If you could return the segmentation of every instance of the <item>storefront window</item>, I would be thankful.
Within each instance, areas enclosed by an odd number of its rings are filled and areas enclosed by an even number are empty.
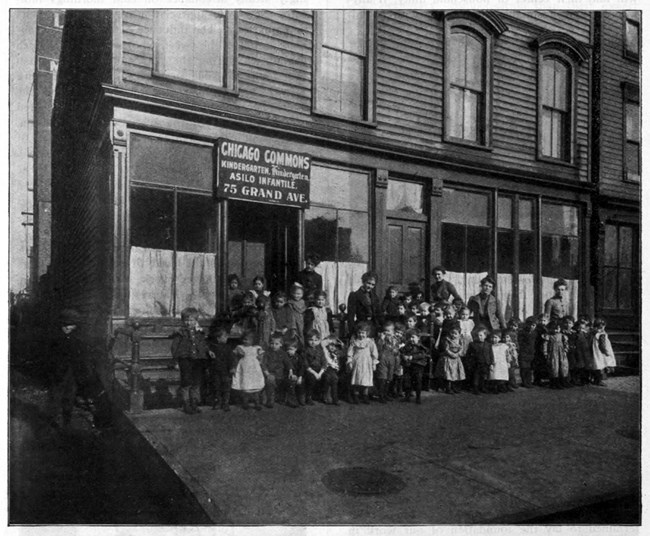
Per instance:
[[[632,282],[634,246],[633,239],[634,234],[632,227],[621,225],[608,225],[605,228],[604,262],[602,282],[603,298],[603,308],[628,310],[632,308],[633,298]]]
[[[519,199],[519,219],[518,224],[519,228],[518,235],[519,248],[518,263],[518,280],[519,284],[518,297],[518,306],[519,316],[522,321],[526,318],[535,314],[535,275],[536,269],[537,251],[535,243],[535,233],[533,229],[534,213],[534,204],[532,200],[526,199]]]
[[[313,165],[311,175],[311,207],[305,211],[305,251],[318,253],[322,260],[317,270],[323,277],[324,290],[328,293],[329,307],[335,308],[342,303],[346,303],[349,292],[359,287],[362,274],[368,269],[369,253],[369,217],[368,213],[369,197],[368,183],[369,177],[367,173],[338,168],[332,168]]]
[[[447,271],[447,278],[456,288],[465,301],[471,296],[479,292],[480,281],[489,272],[491,242],[488,213],[489,207],[489,200],[488,195],[452,189],[443,189],[442,262]]]
[[[389,180],[388,183],[386,209],[390,211],[402,212],[406,214],[423,214],[424,201],[423,188],[421,184],[407,182],[403,181]]]
[[[514,242],[515,236],[512,226],[512,210],[513,202],[512,198],[508,197],[499,196],[497,206],[497,296],[501,303],[504,316],[508,321],[513,315],[513,301],[512,297],[514,265]]]

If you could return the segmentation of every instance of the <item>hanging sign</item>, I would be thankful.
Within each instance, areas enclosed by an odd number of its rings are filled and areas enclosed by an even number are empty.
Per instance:
[[[218,142],[217,193],[218,197],[274,204],[305,208],[309,208],[309,194],[311,159],[310,155],[245,143],[221,138]]]

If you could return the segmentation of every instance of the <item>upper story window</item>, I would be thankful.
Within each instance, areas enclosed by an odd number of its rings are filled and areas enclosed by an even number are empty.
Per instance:
[[[539,37],[536,41],[538,48],[538,158],[568,163],[573,163],[575,159],[575,147],[576,82],[579,66],[588,56],[586,47],[570,36],[553,32],[549,32]]]
[[[625,40],[624,55],[629,58],[635,59],[639,58],[640,26],[640,11],[625,11]]]
[[[235,37],[236,15],[234,11],[218,10],[157,10],[155,14],[154,39],[154,74],[162,76],[217,88],[235,90]]]
[[[640,114],[639,91],[638,85],[625,84],[623,88],[624,96],[624,117],[625,147],[625,158],[624,175],[626,180],[638,182],[640,179]]]
[[[545,56],[542,61],[540,87],[541,98],[540,107],[540,156],[548,157],[566,161],[570,160],[571,138],[571,123],[572,101],[571,97],[572,89],[572,71],[570,66],[562,59],[556,56]]]
[[[375,18],[374,13],[360,10],[324,10],[315,12],[313,111],[318,113],[355,121],[374,122],[374,104]]]
[[[445,140],[481,146],[491,146],[492,64],[493,39],[507,29],[497,15],[490,12],[448,12],[445,16],[445,121],[444,126]]]

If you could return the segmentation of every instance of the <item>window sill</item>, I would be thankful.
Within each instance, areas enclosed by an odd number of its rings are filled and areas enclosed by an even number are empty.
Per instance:
[[[538,155],[536,159],[540,162],[561,166],[567,168],[574,169],[578,169],[577,164],[563,160],[550,157],[546,157]]]
[[[444,138],[443,142],[450,144],[459,146],[478,150],[486,152],[492,152],[494,148],[490,145],[485,145],[460,139],[454,138]]]
[[[222,93],[237,96],[239,92],[236,86],[234,87],[226,87],[181,77],[174,76],[154,71],[152,73],[152,78],[180,83],[187,85]]]
[[[326,118],[330,119],[358,125],[370,128],[377,128],[377,121],[371,121],[351,118],[340,115],[336,115],[334,114],[312,110],[312,115],[321,118]]]
[[[640,59],[639,54],[634,53],[626,50],[624,48],[623,53],[623,57],[628,60],[638,63],[639,63]]]

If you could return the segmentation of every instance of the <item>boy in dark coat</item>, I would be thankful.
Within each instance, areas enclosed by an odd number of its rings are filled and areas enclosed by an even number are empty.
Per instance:
[[[406,334],[407,343],[400,351],[405,380],[407,387],[404,401],[409,403],[413,390],[415,389],[416,398],[415,400],[417,404],[421,404],[421,400],[422,380],[423,374],[429,363],[429,350],[420,344],[420,333],[416,330],[409,330]]]
[[[218,401],[223,411],[231,411],[229,406],[232,378],[231,371],[235,365],[232,353],[232,349],[228,343],[228,330],[224,327],[219,327],[215,330],[214,339],[211,338],[208,343],[209,350],[214,354],[214,358],[210,360],[210,378],[212,401],[212,409],[216,409]]]
[[[264,390],[266,397],[266,407],[273,408],[276,398],[276,394],[280,392],[284,393],[287,380],[292,373],[292,363],[283,348],[283,337],[280,332],[276,332],[271,335],[268,349],[264,353],[261,364],[263,373],[265,378],[265,386]]]
[[[305,373],[304,373],[306,393],[306,405],[313,405],[313,400],[322,377],[329,365],[324,352],[323,348],[320,344],[320,339],[318,334],[315,330],[311,330],[306,335],[307,339],[304,351],[304,359]]]
[[[473,394],[486,393],[485,382],[488,378],[489,368],[491,361],[490,353],[491,345],[487,340],[488,330],[484,327],[480,327],[476,332],[474,341],[469,345],[466,357],[467,368],[471,373]]]

